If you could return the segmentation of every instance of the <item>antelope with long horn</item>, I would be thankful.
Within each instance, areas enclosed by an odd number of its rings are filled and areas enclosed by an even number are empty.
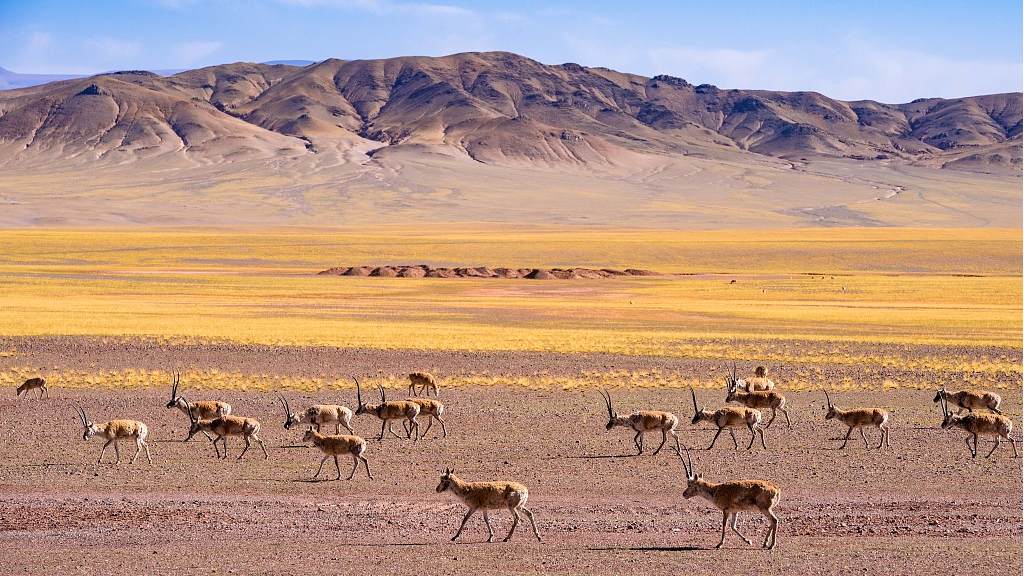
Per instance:
[[[433,421],[436,420],[442,425],[443,437],[447,437],[445,422],[441,417],[445,410],[444,404],[435,399],[421,398],[407,398],[406,401],[416,403],[420,408],[419,416],[429,416],[427,427],[418,436],[422,439],[428,433]],[[403,420],[403,427],[407,427],[407,422]]]
[[[229,403],[218,401],[198,401],[187,404],[179,394],[180,374],[176,372],[173,376],[173,382],[170,400],[166,405],[167,409],[177,408],[191,418],[193,413],[200,419],[211,419],[230,415],[232,409]],[[212,438],[204,431],[203,433],[209,441]]]
[[[888,448],[889,444],[889,415],[886,410],[878,408],[862,408],[847,410],[840,410],[831,403],[827,390],[823,390],[826,396],[827,406],[826,420],[831,419],[837,419],[849,428],[842,445],[839,449],[844,449],[850,436],[855,428],[859,430],[865,443],[866,448],[870,449],[864,430],[869,427],[877,428],[882,432],[878,449],[882,448],[883,442]]]
[[[251,444],[251,440],[255,440],[261,446],[266,460],[270,458],[264,443],[258,436],[261,426],[259,421],[253,418],[248,418],[230,415],[209,419],[198,419],[191,410],[191,406],[186,399],[182,398],[185,403],[191,423],[188,435],[184,441],[186,442],[199,432],[213,433],[216,437],[212,440],[217,458],[227,459],[227,436],[242,436],[246,446],[237,458],[241,460]],[[223,456],[219,453],[218,440],[222,442],[224,450]]]
[[[947,408],[949,403],[958,406],[957,415],[962,414],[965,409],[970,412],[976,410],[987,409],[997,414],[1002,414],[999,408],[1001,401],[1001,396],[995,393],[981,390],[964,390],[957,392],[947,392],[944,387],[939,389],[932,402],[938,403],[942,400],[946,400]]]
[[[338,459],[339,455],[347,454],[352,456],[354,465],[348,480],[352,479],[357,469],[360,460],[364,463],[368,477],[373,479],[368,467],[368,461],[363,455],[366,448],[366,440],[358,436],[350,435],[337,435],[325,436],[316,431],[310,426],[304,434],[303,442],[310,442],[325,454],[313,479],[317,478],[327,460],[333,456],[337,472],[336,479],[340,480],[341,475],[340,466]]]
[[[696,425],[703,421],[711,422],[719,428],[707,450],[712,449],[722,431],[728,429],[734,442],[734,449],[738,449],[738,444],[735,434],[735,429],[747,427],[751,434],[751,439],[747,449],[751,449],[755,439],[759,433],[763,448],[767,449],[764,436],[764,430],[761,425],[762,417],[760,411],[751,408],[739,407],[724,407],[714,411],[710,411],[705,407],[698,408],[695,393],[691,386],[691,394],[693,401],[695,413],[691,423]]]
[[[355,433],[350,423],[354,413],[347,407],[340,405],[314,405],[299,413],[291,412],[290,405],[285,397],[279,393],[278,398],[285,412],[286,419],[284,423],[284,428],[289,430],[293,426],[301,423],[310,424],[319,432],[324,424],[334,423],[336,428],[335,433],[339,435],[342,425],[351,433]]]
[[[643,437],[646,433],[660,430],[662,434],[662,442],[653,454],[657,455],[667,441],[667,435],[671,433],[678,448],[679,440],[676,430],[678,423],[678,417],[669,412],[661,411],[640,411],[624,416],[619,416],[613,409],[610,393],[602,389],[601,394],[605,402],[610,421],[606,425],[606,430],[610,430],[618,426],[630,429],[636,432],[633,440],[639,455],[643,453]]]
[[[942,428],[947,429],[954,427],[960,428],[970,434],[964,439],[973,458],[976,458],[978,451],[978,436],[995,436],[995,443],[991,451],[985,457],[990,457],[1001,443],[1000,438],[1004,438],[1010,442],[1014,452],[1014,458],[1018,457],[1015,440],[1010,437],[1012,430],[1012,421],[1007,417],[997,414],[970,413],[964,416],[953,413],[949,408],[944,399],[941,403],[943,414]],[[973,448],[971,444],[972,437],[974,441]]]
[[[38,399],[43,399],[44,393],[48,399],[48,391],[45,379],[38,377],[28,379],[16,389],[16,397],[24,392],[28,398],[28,392],[34,389],[39,391]]]
[[[407,375],[410,381],[409,390],[410,395],[417,396],[416,385],[420,386],[419,392],[423,393],[428,397],[432,389],[436,398],[439,394],[439,388],[437,380],[432,374],[425,372],[414,372]]]
[[[768,429],[774,421],[777,411],[781,411],[785,415],[788,427],[791,428],[791,422],[788,412],[785,407],[786,399],[781,393],[773,390],[750,392],[741,391],[734,380],[727,379],[727,392],[726,403],[737,402],[749,408],[758,409],[772,409],[772,414],[770,419],[763,428]]]
[[[363,402],[361,394],[361,387],[358,379],[354,378],[357,388],[357,395],[358,407],[354,415],[373,414],[382,420],[382,427],[378,442],[383,440],[385,429],[398,438],[402,439],[392,428],[392,420],[404,419],[408,423],[407,438],[418,439],[419,425],[416,419],[420,412],[420,405],[410,401],[387,401],[382,386],[378,385],[381,400],[380,404],[368,404]],[[412,435],[414,430],[417,435]]]
[[[759,480],[743,480],[714,483],[703,480],[702,474],[696,472],[687,448],[685,461],[680,451],[676,449],[687,476],[687,486],[683,495],[688,499],[697,496],[703,497],[723,512],[722,534],[721,539],[716,548],[721,548],[724,544],[727,526],[731,517],[731,529],[749,545],[753,545],[752,541],[739,532],[737,525],[737,516],[739,511],[759,511],[769,522],[769,528],[762,546],[769,550],[774,549],[779,520],[773,510],[780,500],[780,488],[771,482]]]
[[[521,483],[504,481],[486,482],[465,482],[455,476],[454,471],[446,468],[442,473],[440,482],[436,489],[438,493],[449,491],[469,507],[456,534],[451,538],[453,542],[459,537],[470,517],[478,510],[483,510],[483,515],[488,532],[488,543],[493,541],[493,530],[489,521],[488,511],[495,509],[507,509],[512,513],[514,520],[509,532],[502,542],[508,542],[512,537],[520,520],[520,511],[530,520],[537,541],[541,540],[532,512],[525,507],[528,497],[528,489]]]
[[[83,427],[83,440],[87,441],[94,436],[100,436],[106,440],[102,448],[97,463],[101,463],[105,451],[110,444],[114,445],[116,456],[115,464],[119,464],[120,456],[118,444],[120,440],[130,438],[136,442],[137,450],[129,464],[134,463],[141,450],[145,449],[148,461],[152,465],[150,452],[145,440],[148,435],[148,427],[141,421],[122,419],[95,424],[88,419],[84,409],[79,405],[75,406]]]

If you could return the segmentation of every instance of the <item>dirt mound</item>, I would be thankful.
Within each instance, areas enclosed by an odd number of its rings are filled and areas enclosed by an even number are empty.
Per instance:
[[[373,277],[425,278],[469,278],[532,279],[548,280],[553,279],[596,279],[626,276],[657,276],[662,274],[653,271],[636,269],[616,270],[612,269],[562,268],[541,269],[537,268],[521,268],[517,269],[502,267],[496,268],[482,267],[433,267],[425,265],[399,265],[401,266],[358,267],[334,267],[318,272],[318,275]]]

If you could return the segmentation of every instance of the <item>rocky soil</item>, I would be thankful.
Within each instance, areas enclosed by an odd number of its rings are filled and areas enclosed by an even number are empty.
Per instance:
[[[232,439],[227,460],[216,460],[209,442],[200,436],[184,444],[188,418],[165,406],[167,389],[98,390],[54,389],[49,400],[15,398],[13,388],[0,393],[0,562],[6,573],[166,574],[577,573],[814,574],[1019,574],[1022,566],[1022,460],[1005,444],[990,458],[970,458],[960,431],[941,430],[931,393],[922,391],[844,392],[836,402],[845,406],[884,406],[892,412],[892,446],[877,451],[878,432],[869,430],[870,451],[856,433],[840,451],[844,427],[823,417],[820,393],[786,391],[793,427],[777,420],[767,432],[768,449],[743,450],[750,435],[739,431],[740,451],[725,433],[709,451],[713,428],[689,425],[692,409],[687,391],[664,389],[611,390],[616,410],[668,409],[680,416],[679,437],[707,479],[759,478],[775,482],[782,490],[778,547],[770,552],[747,546],[731,530],[717,551],[722,516],[708,501],[684,499],[685,474],[672,451],[651,454],[661,435],[648,436],[645,455],[634,455],[630,431],[605,428],[608,416],[596,391],[533,390],[495,386],[441,388],[449,437],[436,426],[418,443],[389,436],[379,441],[380,422],[367,414],[354,419],[355,432],[367,438],[372,481],[361,470],[348,482],[351,460],[341,459],[342,481],[329,461],[317,482],[311,479],[323,455],[301,442],[302,430],[283,430],[284,417],[273,393],[203,388],[204,397],[229,401],[237,414],[259,418],[270,459],[256,448],[237,461],[243,442]],[[626,357],[281,349],[239,346],[195,347],[122,342],[112,346],[82,339],[17,340],[18,356],[0,358],[0,369],[29,365],[68,369],[164,368],[171,359],[197,366],[220,365],[225,369],[299,371],[324,370],[401,372],[428,365],[449,376],[489,367],[534,374],[544,366],[566,373],[627,362]],[[509,479],[524,483],[544,541],[536,543],[527,525],[521,525],[511,543],[488,543],[480,515],[471,519],[458,543],[449,542],[466,509],[448,494],[436,494],[440,468],[451,466],[467,480]],[[132,465],[133,444],[122,446],[119,466],[110,448],[99,466],[100,440],[83,441],[73,406],[80,402],[92,419],[136,418],[149,424],[152,466],[142,456]],[[345,391],[289,392],[293,408],[319,402],[354,403]],[[758,544],[768,525],[758,514],[743,513],[739,529]],[[635,365],[669,363],[679,369],[714,370],[717,362],[630,358]],[[1019,389],[1002,392],[1019,437],[1021,396]],[[490,515],[499,539],[509,530],[510,516],[501,510]]]

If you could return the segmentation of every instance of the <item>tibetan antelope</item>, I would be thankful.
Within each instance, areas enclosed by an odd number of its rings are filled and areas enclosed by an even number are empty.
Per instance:
[[[253,418],[247,418],[231,415],[201,420],[195,417],[194,413],[189,409],[188,413],[191,423],[188,435],[184,441],[186,442],[199,432],[213,433],[217,436],[212,441],[217,457],[227,459],[227,436],[242,436],[245,442],[245,447],[237,458],[241,459],[249,448],[251,444],[250,439],[254,440],[261,446],[266,460],[270,458],[264,443],[258,436],[260,428],[260,422]],[[217,444],[218,440],[222,442],[224,450],[222,457]],[[183,398],[187,408],[191,407],[188,401]]]
[[[98,464],[102,462],[102,458],[107,447],[113,443],[116,455],[115,465],[119,463],[120,457],[118,444],[121,439],[133,438],[138,449],[129,464],[134,463],[141,450],[145,449],[148,461],[152,465],[151,455],[145,440],[148,434],[148,427],[143,422],[132,420],[113,420],[99,424],[95,424],[88,419],[84,410],[80,405],[75,405],[83,427],[83,440],[87,441],[94,436],[99,436],[106,439],[97,462]]]
[[[363,402],[361,395],[361,387],[358,379],[354,378],[357,386],[357,395],[358,407],[354,415],[373,414],[382,420],[382,428],[378,440],[383,441],[385,429],[397,437],[402,438],[392,429],[391,420],[403,419],[408,423],[407,438],[418,439],[419,425],[416,419],[420,412],[420,405],[410,401],[386,401],[385,394],[382,386],[378,385],[381,400],[381,404],[368,404]],[[417,435],[413,435],[414,430]]]
[[[445,423],[441,417],[445,409],[444,405],[440,401],[433,399],[407,398],[406,401],[416,403],[420,408],[419,415],[429,417],[427,427],[420,433],[419,437],[422,438],[428,433],[433,421],[436,419],[441,424],[443,432],[443,436],[447,438],[447,433]],[[407,427],[407,422],[403,420],[403,427]]]
[[[687,486],[683,495],[688,499],[698,495],[709,501],[723,512],[722,534],[721,539],[716,548],[721,548],[724,544],[727,526],[731,517],[731,528],[750,546],[753,542],[740,533],[737,526],[737,516],[739,511],[758,511],[769,520],[769,528],[762,547],[771,550],[775,547],[778,522],[778,518],[773,510],[780,500],[780,489],[771,482],[759,480],[743,480],[714,483],[702,480],[702,474],[695,472],[688,450],[685,461],[677,448],[676,450],[687,476]]]
[[[703,421],[711,422],[719,428],[707,450],[712,449],[722,431],[728,429],[734,442],[734,449],[738,449],[738,444],[735,434],[735,429],[747,427],[751,434],[751,439],[747,449],[751,449],[755,439],[759,433],[763,448],[767,449],[764,436],[764,430],[761,424],[762,416],[759,410],[742,407],[724,407],[712,412],[703,407],[698,409],[695,393],[691,386],[691,391],[695,412],[691,424],[696,425]]]
[[[197,401],[186,405],[185,401],[178,394],[180,379],[180,374],[175,373],[173,377],[173,382],[170,400],[166,405],[167,409],[177,408],[187,415],[192,418],[188,411],[191,410],[200,419],[211,419],[230,415],[231,411],[231,407],[228,403],[220,401]],[[211,438],[204,430],[203,434],[210,440]]]
[[[726,377],[730,387],[743,388],[746,392],[765,391],[769,391],[774,389],[774,382],[767,378],[766,373],[766,368],[763,366],[758,366],[755,370],[755,376],[749,380],[737,378],[735,362],[733,364],[732,371],[732,375]]]
[[[773,390],[750,392],[741,391],[735,381],[727,378],[727,392],[726,403],[737,402],[749,408],[758,409],[765,409],[770,408],[772,412],[771,418],[764,427],[766,429],[770,427],[776,417],[776,411],[780,410],[785,415],[788,427],[791,428],[791,422],[785,406],[786,399],[782,394]]]
[[[337,471],[337,480],[341,478],[340,465],[338,459],[339,455],[348,454],[353,458],[354,466],[348,480],[352,479],[357,469],[360,459],[364,463],[368,477],[373,479],[368,467],[368,460],[362,455],[366,447],[366,440],[358,436],[350,435],[339,435],[325,436],[316,431],[310,426],[304,434],[303,442],[312,442],[314,446],[321,450],[325,455],[313,479],[317,478],[327,460],[333,456]]]
[[[300,423],[310,424],[319,432],[322,424],[334,423],[336,428],[335,433],[339,435],[342,425],[351,433],[355,433],[350,423],[354,413],[348,408],[340,405],[314,405],[299,413],[295,413],[290,410],[290,406],[284,395],[278,394],[279,401],[284,409],[286,417],[284,428],[288,430],[293,426]]]
[[[652,454],[657,455],[667,441],[667,435],[670,434],[674,437],[676,446],[679,447],[679,439],[675,429],[678,424],[678,418],[670,412],[658,411],[640,411],[621,417],[613,410],[610,393],[602,389],[601,393],[605,402],[609,417],[605,430],[610,430],[617,426],[623,427],[635,431],[634,444],[638,451],[638,455],[643,454],[643,437],[645,433],[660,430],[663,436],[661,444]]]
[[[854,428],[859,429],[867,449],[871,449],[863,429],[867,427],[876,427],[882,432],[878,449],[881,449],[884,441],[885,446],[889,447],[889,415],[886,410],[877,408],[858,408],[844,411],[834,407],[826,390],[824,390],[827,401],[827,408],[826,419],[836,419],[849,427],[843,443],[839,450],[844,449]]]
[[[488,531],[488,543],[493,541],[493,531],[489,521],[488,510],[507,508],[512,513],[514,520],[509,533],[502,541],[507,542],[511,539],[520,520],[520,512],[524,513],[530,521],[537,540],[541,540],[532,512],[525,507],[528,497],[528,489],[520,483],[503,481],[489,482],[465,482],[455,476],[454,471],[446,468],[443,472],[436,490],[439,494],[448,490],[469,507],[456,534],[450,539],[454,542],[458,538],[472,514],[481,509]]]
[[[420,385],[420,391],[429,397],[430,390],[433,390],[435,397],[439,395],[439,387],[436,379],[432,374],[425,372],[414,372],[407,375],[410,381],[409,392],[412,396],[418,396],[415,386]]]
[[[28,392],[34,389],[39,390],[39,399],[43,399],[44,393],[48,399],[48,390],[46,386],[46,382],[43,378],[37,377],[27,379],[22,385],[20,385],[16,391],[16,396],[20,396],[20,394],[24,392],[28,398]]]
[[[997,414],[1002,414],[998,407],[1001,402],[1001,396],[995,393],[979,390],[963,390],[955,393],[946,391],[943,386],[937,393],[932,402],[939,403],[942,399],[959,407],[956,415],[960,415],[965,409],[972,413],[975,410],[988,409]]]
[[[941,426],[944,430],[955,426],[961,428],[969,434],[964,440],[973,458],[976,458],[978,451],[978,436],[983,435],[995,437],[995,444],[986,457],[990,457],[999,446],[1001,437],[1006,439],[1010,442],[1014,452],[1014,458],[1018,456],[1015,441],[1009,436],[1012,432],[1012,421],[1005,416],[994,414],[970,413],[964,416],[952,412],[944,400],[941,404],[943,411],[943,420]],[[972,436],[974,440],[974,447],[970,446]]]

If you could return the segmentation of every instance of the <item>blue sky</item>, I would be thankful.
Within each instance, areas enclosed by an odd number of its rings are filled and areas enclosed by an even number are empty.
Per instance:
[[[570,62],[650,76],[661,73],[727,88],[817,91],[843,100],[868,99],[896,103],[926,96],[952,97],[1022,90],[1024,79],[1024,5],[1018,0],[963,1],[873,0],[838,2],[784,0],[623,2],[603,1],[375,0],[0,0],[0,67],[20,73],[88,74],[117,69],[184,69],[237,61],[367,59],[411,55],[439,56],[459,52],[500,50],[518,53],[547,64]]]

